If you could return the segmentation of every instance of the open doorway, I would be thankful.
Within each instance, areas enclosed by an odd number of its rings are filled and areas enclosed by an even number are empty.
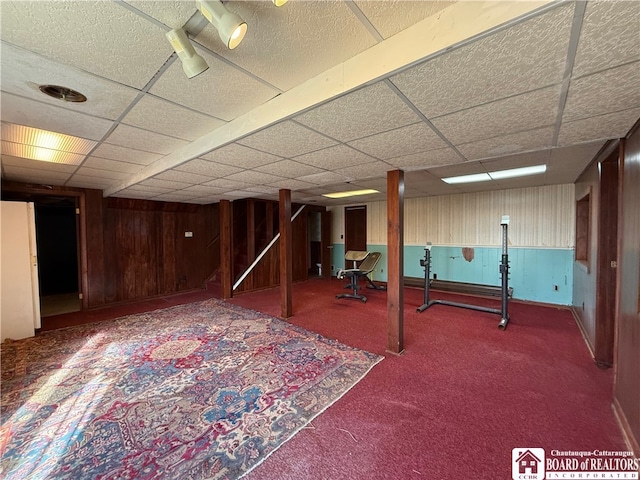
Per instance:
[[[38,249],[38,267],[42,317],[77,311],[81,310],[81,301],[79,296],[78,241],[76,205],[76,197],[42,197],[36,204],[36,234]]]
[[[4,190],[2,194],[2,200],[33,202],[35,207],[35,218],[38,264],[38,279],[40,298],[40,312],[43,319],[49,316],[82,310],[80,295],[79,238],[77,208],[78,196],[60,196],[15,192]]]

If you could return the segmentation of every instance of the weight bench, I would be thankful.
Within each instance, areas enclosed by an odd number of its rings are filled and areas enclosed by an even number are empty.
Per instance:
[[[350,278],[350,283],[343,288],[351,288],[354,293],[336,295],[336,298],[351,298],[361,300],[363,303],[367,301],[367,297],[358,293],[360,288],[359,281],[363,277],[368,283],[367,288],[379,290],[386,290],[386,287],[382,285],[377,285],[370,279],[369,275],[375,268],[381,257],[381,252],[349,251],[345,255],[346,261],[353,261],[354,268],[350,269],[340,269],[337,274],[337,278],[341,279],[346,278]],[[358,261],[362,261],[358,269],[356,266]]]

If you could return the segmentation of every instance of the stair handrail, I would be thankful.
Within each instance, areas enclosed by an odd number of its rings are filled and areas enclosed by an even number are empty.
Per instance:
[[[247,276],[255,267],[262,258],[271,248],[280,237],[280,233],[278,232],[265,248],[264,248],[252,263],[243,273],[239,278],[233,285],[233,290],[236,290],[238,286],[242,283]],[[302,211],[306,207],[303,205],[291,216],[291,221],[292,223],[295,219]]]

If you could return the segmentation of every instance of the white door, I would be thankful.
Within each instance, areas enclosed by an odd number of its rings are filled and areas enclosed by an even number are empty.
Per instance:
[[[0,289],[1,293],[0,330],[1,342],[8,338],[15,340],[34,336],[36,328],[41,328],[39,289],[38,284],[37,257],[34,204],[22,202],[8,202],[2,201],[0,210],[1,232],[0,239],[1,265]]]

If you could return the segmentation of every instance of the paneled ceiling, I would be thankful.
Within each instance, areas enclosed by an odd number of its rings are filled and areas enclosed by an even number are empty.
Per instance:
[[[291,0],[279,9],[269,1],[224,1],[227,8],[243,17],[249,26],[244,42],[229,51],[192,1],[6,1],[1,1],[1,69],[2,179],[29,183],[101,189],[110,196],[203,204],[249,197],[275,199],[280,188],[292,189],[294,201],[329,205],[351,203],[355,200],[328,200],[322,193],[375,187],[382,193],[362,198],[371,201],[385,199],[387,170],[405,169],[406,198],[573,182],[608,139],[623,137],[640,117],[640,1],[546,2],[449,2],[381,0]],[[5,132],[24,125],[91,140],[91,148],[73,166],[18,157]],[[210,69],[188,80],[165,32],[183,26]],[[547,164],[546,174],[463,185],[447,185],[440,178],[542,164]],[[79,91],[89,99],[83,103],[71,103],[44,96],[37,87],[44,84],[60,85]]]

